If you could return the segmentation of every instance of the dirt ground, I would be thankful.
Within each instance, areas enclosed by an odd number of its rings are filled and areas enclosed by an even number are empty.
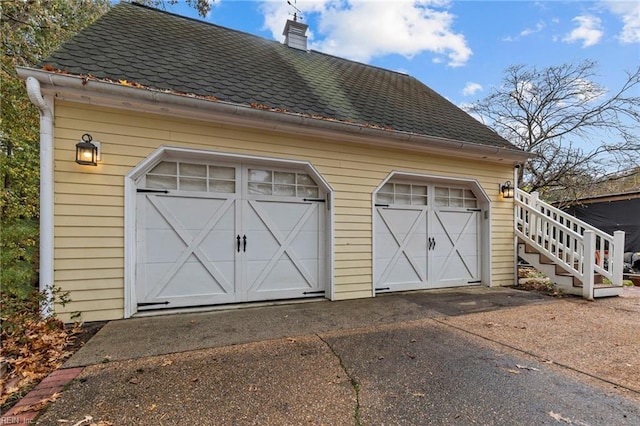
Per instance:
[[[546,362],[555,364],[567,371],[577,373],[589,380],[593,377],[594,383],[640,401],[640,287],[626,287],[622,297],[601,299],[591,302],[575,297],[559,298],[551,303],[533,305],[454,317],[443,318],[443,322],[456,327],[460,327],[487,340],[527,354]]]

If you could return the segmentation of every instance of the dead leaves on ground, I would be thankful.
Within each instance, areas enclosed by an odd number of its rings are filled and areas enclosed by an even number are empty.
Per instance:
[[[61,366],[63,362],[71,353],[66,350],[67,346],[73,341],[73,336],[79,332],[79,328],[66,329],[61,321],[52,318],[40,319],[26,318],[18,316],[14,318],[2,318],[3,325],[1,334],[2,344],[2,353],[7,367],[7,371],[0,380],[2,391],[0,395],[0,404],[4,404],[14,395],[29,387]],[[5,327],[5,323],[11,323],[14,327]]]
[[[27,412],[36,412],[42,410],[48,403],[56,401],[59,397],[61,393],[55,393],[47,398],[45,398],[32,405],[27,405],[16,407],[14,411],[13,410],[13,415],[16,415]]]

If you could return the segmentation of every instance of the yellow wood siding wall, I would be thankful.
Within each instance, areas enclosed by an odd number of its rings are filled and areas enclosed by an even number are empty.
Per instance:
[[[71,304],[56,307],[56,311],[66,322],[74,312],[80,312],[82,321],[89,321],[122,318],[124,310],[124,176],[155,149],[162,145],[310,161],[335,190],[335,294],[337,299],[370,297],[372,289],[372,220],[371,193],[392,170],[445,176],[477,179],[492,199],[492,285],[508,285],[513,283],[513,222],[512,203],[498,198],[498,183],[513,179],[512,166],[493,163],[375,148],[338,141],[295,137],[257,131],[251,131],[215,124],[59,101],[55,104],[55,255],[54,264],[56,285],[70,292]],[[75,164],[75,145],[83,133],[90,133],[95,141],[101,141],[102,161],[96,168]]]

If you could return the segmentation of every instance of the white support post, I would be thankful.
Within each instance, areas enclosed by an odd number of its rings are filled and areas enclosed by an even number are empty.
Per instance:
[[[594,290],[595,251],[596,247],[595,242],[596,238],[594,232],[590,230],[585,230],[583,237],[584,244],[583,257],[584,257],[582,274],[583,276],[583,283],[582,293],[584,299],[593,300]]]
[[[610,253],[609,259],[612,276],[612,284],[616,286],[621,286],[623,281],[624,246],[625,242],[625,231],[614,231],[613,254]]]
[[[536,245],[538,245],[538,229],[537,225],[538,221],[538,215],[531,212],[529,214],[529,238],[533,240]],[[538,206],[539,202],[539,192],[532,192],[530,195],[530,203],[531,201],[530,207],[534,212],[538,212],[539,210]]]

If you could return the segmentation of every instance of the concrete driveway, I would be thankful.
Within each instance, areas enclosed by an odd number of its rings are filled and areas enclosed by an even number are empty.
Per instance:
[[[519,349],[517,341],[503,342],[482,336],[477,320],[491,314],[491,325],[521,310],[562,312],[566,309],[584,309],[577,303],[509,289],[472,288],[396,295],[354,301],[305,303],[153,317],[110,322],[66,363],[65,367],[85,367],[81,373],[37,420],[45,425],[74,424],[90,415],[92,424],[115,425],[164,424],[242,425],[247,424],[274,425],[308,424],[327,425],[397,425],[401,424],[466,425],[543,425],[550,424],[605,425],[640,425],[640,393],[630,385],[621,385],[571,367],[548,362],[528,349]]]

